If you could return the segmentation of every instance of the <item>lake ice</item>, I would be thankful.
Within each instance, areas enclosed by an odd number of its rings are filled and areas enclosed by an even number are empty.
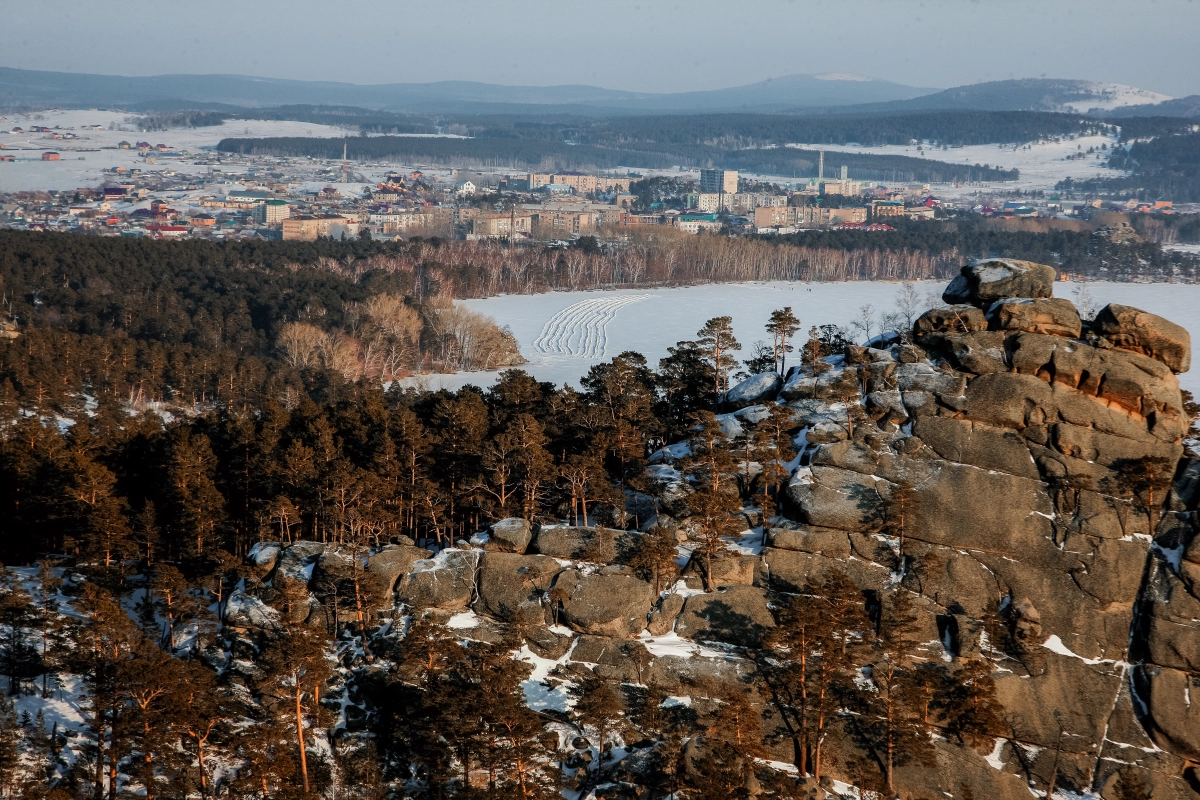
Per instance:
[[[900,282],[860,282],[830,283],[788,282],[721,284],[672,288],[510,295],[462,302],[465,306],[488,315],[512,330],[528,363],[522,368],[542,381],[575,385],[591,366],[629,349],[644,354],[653,368],[675,342],[692,338],[708,318],[725,315],[732,316],[735,334],[744,347],[739,356],[748,358],[752,342],[770,339],[763,328],[771,311],[789,305],[802,322],[801,340],[811,325],[834,324],[847,326],[867,303],[878,312],[893,312]],[[1059,282],[1054,295],[1076,301],[1078,289],[1085,287],[1097,309],[1110,302],[1124,303],[1163,316],[1187,328],[1194,338],[1200,340],[1200,285]],[[489,385],[497,375],[493,371],[420,377],[415,382],[430,388],[457,388],[465,384]],[[915,284],[922,299],[942,293],[946,281],[926,281]],[[1200,395],[1200,369],[1180,377],[1182,386]]]

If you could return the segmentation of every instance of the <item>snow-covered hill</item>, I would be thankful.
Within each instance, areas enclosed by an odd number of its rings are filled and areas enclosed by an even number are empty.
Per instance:
[[[1066,108],[1082,113],[1099,110],[1106,111],[1125,106],[1158,104],[1173,99],[1171,96],[1126,85],[1095,82],[1079,82],[1086,85],[1086,89],[1081,87],[1080,92],[1084,97],[1063,103]]]

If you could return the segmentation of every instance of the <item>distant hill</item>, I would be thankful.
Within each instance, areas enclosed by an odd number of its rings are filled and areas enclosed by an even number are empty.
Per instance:
[[[1115,109],[1131,106],[1147,109],[1144,113],[1158,114],[1159,103],[1172,102],[1168,96],[1130,86],[1089,81],[1039,78],[993,81],[956,87],[912,98],[859,105],[843,105],[819,110],[843,113],[882,113],[925,110],[1033,111],[1080,113],[1092,112],[1110,114]],[[812,113],[818,110],[797,108],[793,110]]]
[[[1126,106],[1109,112],[1107,116],[1124,118],[1138,116],[1178,117],[1185,118],[1200,118],[1200,95],[1191,95],[1180,98],[1173,99],[1158,104]]]
[[[0,107],[111,106],[126,108],[178,107],[182,104],[245,107],[296,104],[355,106],[372,109],[436,112],[568,112],[589,114],[735,110],[778,111],[786,108],[887,102],[913,98],[935,91],[849,74],[793,75],[725,89],[677,93],[640,93],[582,85],[536,86],[509,86],[463,81],[366,85],[334,82],[286,80],[235,75],[169,75],[133,77],[25,70],[0,67]]]

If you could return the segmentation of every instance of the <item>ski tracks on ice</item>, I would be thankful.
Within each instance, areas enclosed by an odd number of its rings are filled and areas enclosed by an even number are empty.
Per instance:
[[[559,311],[547,321],[533,345],[535,352],[548,355],[596,358],[605,356],[607,345],[607,326],[622,307],[650,298],[650,295],[619,295],[582,300]]]

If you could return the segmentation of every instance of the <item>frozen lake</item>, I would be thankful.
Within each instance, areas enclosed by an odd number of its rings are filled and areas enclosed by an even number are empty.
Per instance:
[[[803,324],[802,337],[811,325],[834,324],[848,326],[863,305],[872,305],[876,312],[892,312],[901,283],[889,282],[800,283],[780,282],[707,285],[677,288],[514,295],[463,301],[464,306],[488,315],[511,328],[528,363],[522,368],[541,380],[576,386],[589,367],[630,349],[644,354],[653,368],[676,341],[692,338],[708,318],[725,315],[733,317],[734,332],[744,348],[739,356],[748,358],[753,341],[770,339],[763,328],[772,310],[790,305]],[[1187,328],[1195,341],[1200,341],[1200,285],[1104,283],[1056,283],[1056,296],[1076,300],[1076,291],[1085,286],[1097,309],[1110,302],[1131,305],[1163,316]],[[432,388],[455,388],[468,383],[487,386],[497,373],[477,372],[419,377],[417,381]],[[917,282],[919,296],[941,295],[945,281]],[[1183,387],[1200,394],[1200,369],[1180,377]]]

